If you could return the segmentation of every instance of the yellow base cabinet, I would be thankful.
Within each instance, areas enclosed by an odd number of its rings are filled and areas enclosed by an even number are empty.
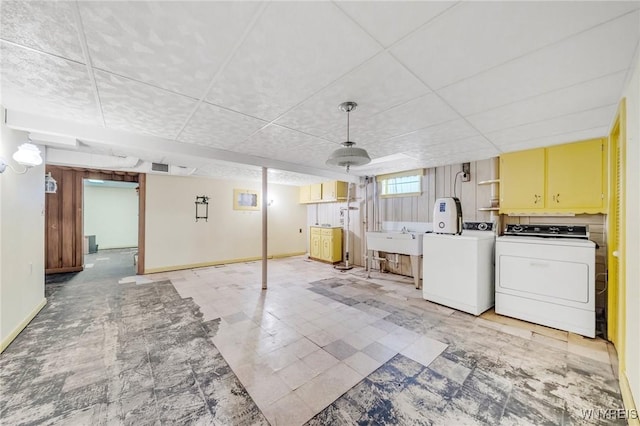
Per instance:
[[[310,258],[331,263],[336,263],[342,261],[342,228],[312,227],[310,229]]]
[[[500,214],[558,214],[607,213],[606,199],[607,167],[607,140],[602,138],[562,145],[504,154],[500,158]]]
[[[310,257],[315,258],[321,258],[322,254],[322,244],[321,239],[320,228],[316,228],[312,227],[310,234]]]

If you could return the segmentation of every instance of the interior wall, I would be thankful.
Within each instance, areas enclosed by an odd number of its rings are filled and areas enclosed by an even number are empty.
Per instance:
[[[135,188],[138,184],[131,184],[131,187],[121,187],[88,185],[85,181],[84,188],[84,235],[95,235],[99,249],[105,249],[137,247],[138,241],[138,195]]]
[[[441,197],[454,196],[454,183],[457,173],[461,171],[462,165],[456,164],[441,167],[426,169],[422,181],[422,194],[419,196],[376,199],[377,204],[374,210],[372,202],[376,185],[372,179],[367,185],[367,192],[364,183],[352,186],[355,193],[355,200],[351,203],[350,218],[350,260],[356,265],[361,266],[365,265],[364,255],[365,209],[368,205],[369,229],[374,230],[382,229],[382,222],[388,221],[401,222],[431,222],[435,200]],[[470,162],[470,182],[462,182],[459,175],[456,184],[455,193],[461,200],[464,221],[488,221],[493,219],[490,211],[478,211],[478,208],[491,206],[491,185],[478,185],[478,183],[492,178],[492,159]],[[344,226],[346,203],[320,203],[307,205],[307,231],[309,226],[327,224],[333,226]],[[405,275],[412,275],[408,256],[401,256],[400,261],[397,265],[387,261],[389,271]],[[306,251],[310,250],[308,237],[306,243]],[[365,196],[369,198],[369,204],[365,203]],[[379,268],[378,264],[374,263],[373,268]]]
[[[630,82],[623,95],[626,99],[626,118],[627,122],[626,135],[627,142],[626,147],[626,251],[626,375],[637,408],[640,403],[640,264],[640,225],[638,218],[640,218],[640,58],[637,57],[635,68]]]
[[[44,164],[33,168],[24,174],[17,174],[8,168],[0,176],[0,351],[4,349],[28,323],[46,303],[44,292],[44,206],[45,202],[44,183]],[[23,169],[11,157],[20,144],[27,142],[27,133],[9,129],[3,122],[0,126],[1,141],[0,146],[0,157],[19,170]],[[0,109],[0,112],[4,118],[4,109]],[[44,148],[40,147],[42,154],[44,159]]]
[[[149,174],[146,181],[145,254],[145,273],[257,258],[262,257],[262,214],[260,210],[253,211],[233,210],[233,190],[237,189],[261,191],[261,183],[190,177],[169,176]],[[268,256],[281,256],[305,253],[306,215],[304,206],[299,205],[299,187],[269,184],[268,199],[273,201],[268,211]],[[209,196],[209,219],[195,222],[195,196]]]

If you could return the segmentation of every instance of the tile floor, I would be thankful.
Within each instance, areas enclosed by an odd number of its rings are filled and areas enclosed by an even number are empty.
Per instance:
[[[48,285],[49,305],[0,357],[0,384],[13,395],[0,397],[0,419],[16,425],[34,422],[72,423],[77,416],[108,424],[154,423],[245,424],[299,425],[305,424],[612,424],[610,419],[584,418],[582,410],[622,408],[615,372],[616,355],[607,343],[499,316],[490,311],[478,318],[423,300],[409,278],[375,272],[369,280],[361,268],[341,273],[324,264],[296,257],[269,261],[269,291],[260,291],[261,264],[256,262],[133,277],[123,269],[102,278],[101,263],[64,283]]]

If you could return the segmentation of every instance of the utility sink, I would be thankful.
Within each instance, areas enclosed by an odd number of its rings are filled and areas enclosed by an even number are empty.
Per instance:
[[[422,255],[423,251],[423,233],[409,232],[394,232],[366,232],[367,250],[381,251],[400,254],[418,256]]]

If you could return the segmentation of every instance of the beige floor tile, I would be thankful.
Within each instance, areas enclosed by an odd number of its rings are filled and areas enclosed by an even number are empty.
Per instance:
[[[339,360],[328,353],[322,349],[319,349],[302,358],[302,361],[316,373],[318,374],[322,372],[339,363]]]
[[[418,334],[405,329],[399,327],[397,330],[390,333],[377,340],[380,343],[398,352],[407,347],[418,340],[421,337]]]
[[[272,426],[293,426],[302,425],[312,418],[314,414],[311,408],[297,395],[293,393],[289,393],[264,409],[263,413]]]
[[[314,377],[320,374],[309,367],[309,366],[300,360],[299,360],[294,363],[284,368],[277,372],[277,375],[288,385],[290,389],[294,390],[309,381]]]
[[[376,340],[357,332],[353,332],[343,337],[342,340],[359,350],[360,350],[367,346]]]
[[[383,363],[376,360],[367,355],[362,352],[358,352],[343,361],[343,362],[360,374],[365,377],[367,376],[380,367]]]
[[[321,331],[315,332],[305,336],[314,343],[321,347],[326,345],[338,339],[338,337],[324,330],[319,330]]]
[[[411,345],[400,351],[401,354],[409,358],[426,366],[429,366],[433,360],[439,356],[447,347],[447,345],[438,341],[425,336],[420,338]]]
[[[379,339],[388,334],[389,333],[385,331],[373,326],[369,325],[368,326],[361,329],[360,332],[361,335],[369,338],[375,341]]]
[[[289,387],[276,373],[263,377],[262,377],[251,385],[246,387],[247,390],[252,398],[262,410],[292,391]]]
[[[320,347],[308,339],[303,337],[285,346],[286,350],[290,351],[300,359],[301,359],[313,352],[317,351]]]
[[[338,363],[314,378],[301,387],[294,391],[312,410],[314,414],[319,412],[360,381],[364,377],[343,363]]]

